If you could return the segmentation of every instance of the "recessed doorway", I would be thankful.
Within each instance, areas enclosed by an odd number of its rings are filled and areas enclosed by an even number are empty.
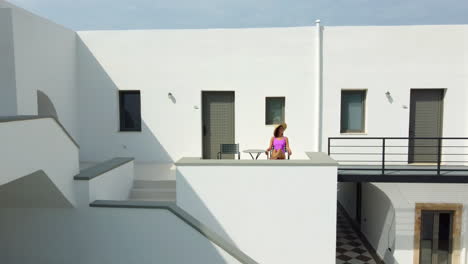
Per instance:
[[[415,244],[414,251],[414,264],[458,264],[460,256],[460,241],[461,219],[461,214],[462,206],[457,204],[416,204],[415,236],[414,240]]]

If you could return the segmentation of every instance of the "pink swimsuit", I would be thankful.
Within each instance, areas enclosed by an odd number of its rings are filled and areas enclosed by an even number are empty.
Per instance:
[[[273,146],[275,150],[280,150],[285,151],[286,143],[286,139],[284,136],[283,139],[279,139],[275,138],[273,142]]]

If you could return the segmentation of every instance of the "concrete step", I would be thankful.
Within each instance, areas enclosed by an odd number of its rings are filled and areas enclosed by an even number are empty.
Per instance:
[[[135,163],[135,178],[138,180],[175,180],[176,176],[176,166],[172,163],[162,163],[164,164],[156,163]]]
[[[134,189],[174,189],[175,192],[176,185],[176,181],[174,180],[135,180],[133,186]]]
[[[156,189],[142,188],[138,188],[136,189],[132,189],[130,195],[129,199],[132,200],[139,200],[160,201],[175,201],[176,199],[176,194],[175,189]]]

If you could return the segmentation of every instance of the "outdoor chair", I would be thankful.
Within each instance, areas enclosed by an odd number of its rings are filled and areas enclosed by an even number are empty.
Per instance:
[[[222,159],[222,155],[225,154],[231,154],[238,155],[238,159],[240,159],[240,157],[239,144],[220,144],[220,151],[217,155],[218,159]]]
[[[289,160],[290,158],[289,154],[286,149],[286,146],[283,150],[283,152],[284,152],[287,159]],[[271,159],[272,153],[273,153],[273,149],[271,149],[268,153],[268,159]]]

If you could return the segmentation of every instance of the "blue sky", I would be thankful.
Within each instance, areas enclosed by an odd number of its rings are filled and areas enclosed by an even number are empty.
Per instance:
[[[180,28],[223,28],[300,26],[313,25],[317,18],[321,19],[324,25],[397,25],[420,24],[468,24],[468,0],[135,0],[131,1],[127,0],[10,0],[8,1],[65,26],[77,30],[114,29],[136,29],[163,28],[167,29]]]

